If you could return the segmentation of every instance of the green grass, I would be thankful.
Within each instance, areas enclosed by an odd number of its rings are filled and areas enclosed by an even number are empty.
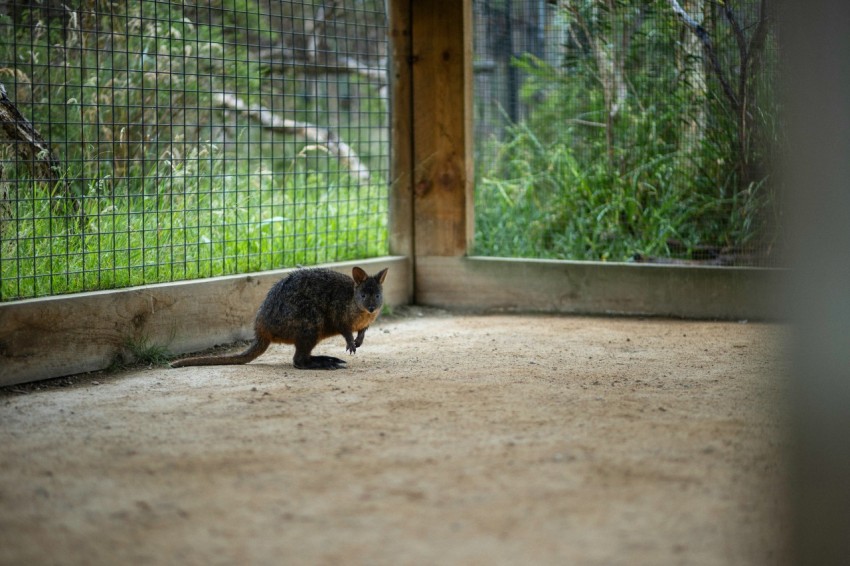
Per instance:
[[[702,187],[687,154],[674,148],[647,145],[632,149],[633,154],[622,172],[612,170],[605,158],[590,158],[562,139],[543,143],[525,123],[512,127],[508,141],[496,145],[496,155],[476,174],[475,221],[475,253],[482,255],[606,261],[628,261],[636,255],[670,257],[676,253],[669,248],[672,241],[692,250],[701,245],[744,247],[761,239],[765,211],[773,209],[773,198],[764,182],[752,186],[746,191],[734,192]]]
[[[186,177],[175,176],[147,182],[143,193],[117,197],[98,196],[101,189],[93,183],[83,200],[84,218],[57,216],[45,190],[34,185],[28,198],[17,200],[16,220],[4,222],[0,254],[0,299],[5,300],[206,277],[382,255],[387,251],[386,215],[387,185],[380,178],[363,185],[344,175],[328,176],[295,164],[283,176],[260,170],[229,175],[219,171],[197,171]]]

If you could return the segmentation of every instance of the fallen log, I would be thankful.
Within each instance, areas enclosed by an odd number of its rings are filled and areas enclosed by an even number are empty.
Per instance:
[[[241,99],[231,94],[225,93],[217,93],[213,95],[213,100],[220,106],[241,112],[268,129],[284,133],[297,135],[325,147],[329,153],[339,160],[353,175],[361,180],[366,181],[370,180],[370,172],[350,146],[341,140],[332,130],[306,122],[301,122],[283,118],[259,104],[249,105]]]

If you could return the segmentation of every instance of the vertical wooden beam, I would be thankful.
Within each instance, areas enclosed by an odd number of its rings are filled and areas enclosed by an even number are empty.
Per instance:
[[[414,256],[463,256],[469,250],[473,235],[472,184],[473,180],[472,145],[472,0],[415,0],[410,3],[413,131],[412,136]]]
[[[390,54],[390,69],[392,89],[391,104],[391,187],[389,213],[389,236],[390,254],[413,257],[413,192],[412,188],[413,154],[412,92],[410,6],[411,0],[393,0],[388,3]]]
[[[414,242],[413,146],[412,70],[411,21],[411,0],[391,0],[387,2],[390,49],[390,72],[392,88],[391,101],[391,181],[389,204],[389,254],[408,257],[409,273],[405,274],[410,286],[407,290],[408,302],[412,302],[414,294],[413,259],[415,253]]]

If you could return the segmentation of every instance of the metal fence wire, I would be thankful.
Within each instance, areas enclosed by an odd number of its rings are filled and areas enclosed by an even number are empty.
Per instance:
[[[334,1],[60,2],[0,2],[0,270],[0,301],[237,273],[386,254],[389,142],[386,6],[383,0]],[[771,164],[781,135],[773,90],[778,49],[774,0],[558,0],[474,0],[476,223],[474,253],[486,255],[721,265],[781,265],[782,219]]]
[[[381,255],[387,252],[387,183],[389,160],[386,9],[383,0],[348,2],[311,1],[83,2],[10,2],[0,4],[0,181],[0,301],[245,272]]]
[[[774,89],[778,55],[774,0],[557,0],[474,0],[476,169],[476,253],[487,255],[710,265],[774,266],[782,263],[782,218],[771,164],[780,140]]]

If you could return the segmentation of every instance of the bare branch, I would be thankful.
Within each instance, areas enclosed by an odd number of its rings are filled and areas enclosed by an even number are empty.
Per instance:
[[[566,123],[571,123],[590,127],[601,128],[607,128],[607,124],[599,122],[590,121],[582,119],[576,118],[569,118],[571,119],[566,119]]]
[[[384,68],[369,65],[351,57],[326,57],[313,60],[291,49],[278,47],[265,49],[258,54],[258,58],[261,64],[268,66],[271,70],[280,71],[292,69],[309,74],[330,74],[353,73],[357,74],[372,82],[376,82],[381,86],[387,85],[387,74]]]
[[[728,2],[723,2],[724,14],[730,25],[733,31],[739,51],[742,65],[745,63],[747,56],[747,44],[743,30],[737,20],[731,7]]]
[[[736,112],[740,110],[740,103],[738,97],[735,93],[724,75],[708,32],[681,7],[677,0],[667,0],[673,11],[697,37],[701,42],[712,69],[720,83],[725,95],[729,100]]]
[[[627,56],[633,39],[635,35],[641,28],[645,17],[645,12],[640,5],[637,9],[637,13],[631,26],[624,30],[624,35],[622,45],[623,57]]]
[[[249,105],[239,98],[231,94],[225,93],[217,93],[212,98],[218,105],[241,112],[268,129],[285,133],[298,135],[311,141],[321,144],[360,180],[367,181],[371,178],[368,168],[360,160],[352,148],[344,142],[331,130],[309,123],[285,119],[260,105]]]
[[[767,0],[761,0],[757,25],[748,45],[750,72],[755,74],[761,62],[761,57],[770,26],[768,24],[770,17],[768,14]]]

